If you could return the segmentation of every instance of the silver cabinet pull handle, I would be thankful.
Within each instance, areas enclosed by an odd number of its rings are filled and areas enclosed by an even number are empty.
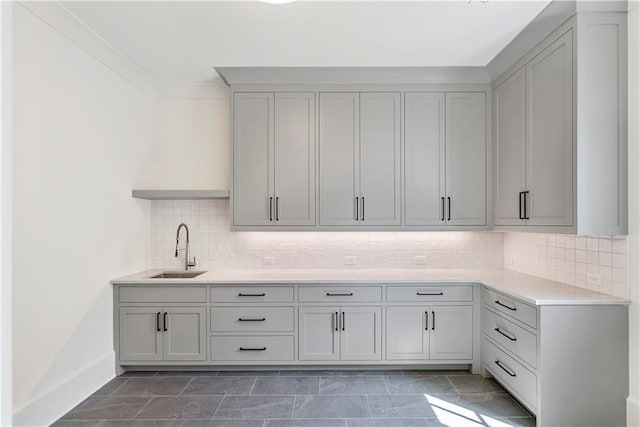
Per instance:
[[[498,327],[497,326],[494,330],[508,339],[515,342],[517,340],[515,336],[512,336],[503,331]]]
[[[517,376],[515,372],[512,371],[503,365],[499,360],[495,360],[495,362],[494,363],[507,373],[509,375],[512,377],[516,377]]]
[[[516,307],[512,307],[503,303],[499,300],[495,300],[494,302],[499,305],[508,309],[512,311],[516,311],[517,309]]]

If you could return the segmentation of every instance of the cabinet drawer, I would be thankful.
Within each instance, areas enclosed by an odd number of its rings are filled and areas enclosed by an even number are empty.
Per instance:
[[[485,338],[483,341],[483,362],[485,366],[502,384],[532,410],[537,408],[536,400],[537,390],[537,384],[536,375]]]
[[[330,302],[380,302],[382,299],[382,288],[373,286],[371,287],[359,287],[355,286],[351,287],[344,286],[334,287],[311,286],[307,287],[299,287],[299,302],[321,302],[325,303]]]
[[[140,302],[163,303],[206,303],[206,287],[184,286],[159,286],[155,287],[147,286],[123,286],[119,288],[119,303]]]
[[[484,334],[490,337],[504,348],[523,360],[530,365],[535,368],[537,359],[537,337],[533,334],[513,322],[503,318],[492,312],[485,307],[482,311],[482,324]]]
[[[446,301],[459,302],[473,301],[473,290],[472,285],[452,285],[445,284],[441,285],[409,286],[387,286],[387,301],[392,302],[415,302],[419,301],[432,302]]]
[[[248,307],[211,307],[211,331],[216,332],[286,332],[294,330],[294,314],[293,307],[264,307],[260,306]]]
[[[485,287],[483,290],[483,298],[484,304],[491,307],[496,310],[528,325],[534,328],[537,328],[537,310],[535,306],[532,306]]]
[[[211,356],[213,361],[289,361],[294,360],[294,336],[213,336],[211,339]]]
[[[293,287],[289,286],[262,286],[218,287],[211,287],[211,302],[218,302],[243,303],[250,302],[293,302]]]

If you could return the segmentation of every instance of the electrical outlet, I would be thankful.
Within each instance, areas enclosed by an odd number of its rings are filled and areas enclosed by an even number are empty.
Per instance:
[[[347,266],[353,266],[357,265],[357,257],[355,256],[345,256],[344,259],[344,264]]]
[[[264,256],[263,259],[263,265],[274,265],[275,263],[275,258],[270,256]]]
[[[587,274],[587,282],[594,285],[598,285],[598,286],[602,284],[602,278],[600,274],[594,273],[591,273]]]
[[[415,256],[414,259],[415,265],[426,265],[427,256]]]

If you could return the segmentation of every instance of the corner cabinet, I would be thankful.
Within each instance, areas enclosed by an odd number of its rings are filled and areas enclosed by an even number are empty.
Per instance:
[[[280,93],[235,93],[233,99],[233,224],[237,226],[295,226],[315,224],[316,181],[315,108],[315,94],[304,92],[284,92]]]
[[[494,196],[494,224],[498,230],[515,230],[585,234],[627,234],[627,120],[626,19],[625,12],[579,12],[521,58],[494,83],[494,141],[495,145]]]
[[[320,93],[319,115],[320,119],[319,144],[320,208],[320,225],[341,226],[373,225],[401,225],[400,206],[401,195],[400,178],[400,92],[372,92],[368,93]]]

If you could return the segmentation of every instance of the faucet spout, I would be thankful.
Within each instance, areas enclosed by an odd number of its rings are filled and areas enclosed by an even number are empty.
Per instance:
[[[186,232],[185,260],[185,270],[187,270],[191,267],[196,266],[195,256],[191,262],[190,260],[189,232],[188,226],[184,223],[181,223],[177,228],[176,237],[176,242],[175,257],[177,258],[179,255],[179,246],[180,232],[183,227]]]

